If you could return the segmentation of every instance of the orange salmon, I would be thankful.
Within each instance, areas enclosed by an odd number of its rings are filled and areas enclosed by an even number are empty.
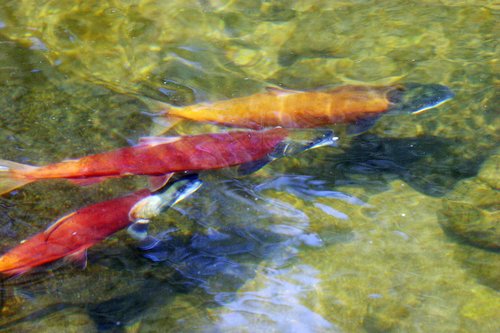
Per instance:
[[[288,134],[287,130],[279,128],[262,131],[244,131],[165,138],[159,137],[143,138],[138,145],[98,154],[39,167],[26,165],[0,159],[0,195],[31,182],[44,179],[67,179],[83,185],[103,180],[107,178],[129,175],[139,175],[160,176],[171,172],[198,171],[223,168],[261,160],[273,151],[275,147],[285,139]]]
[[[280,126],[286,128],[311,128],[340,123],[355,123],[364,119],[370,119],[390,111],[412,113],[417,113],[436,106],[453,97],[453,93],[445,86],[434,84],[425,85],[413,83],[404,85],[388,86],[359,86],[351,85],[313,91],[304,91],[288,90],[274,87],[268,88],[266,92],[244,97],[207,103],[202,103],[179,107],[175,107],[162,103],[158,106],[164,109],[163,113],[171,122],[171,126],[181,119],[203,122],[210,122],[230,126],[257,129],[268,127]]]
[[[148,219],[159,214],[163,210],[173,205],[198,189],[202,182],[197,179],[187,178],[175,182],[164,190],[153,193],[148,190],[142,190],[126,196],[106,201],[85,207],[61,218],[43,232],[39,233],[24,241],[0,257],[0,273],[7,276],[22,274],[36,267],[64,258],[68,258],[86,264],[86,251],[90,247],[118,231],[132,225],[139,220],[144,224],[144,219]]]

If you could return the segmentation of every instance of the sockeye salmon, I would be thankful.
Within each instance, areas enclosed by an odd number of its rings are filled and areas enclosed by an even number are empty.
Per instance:
[[[24,241],[0,257],[0,273],[7,276],[23,274],[36,267],[64,258],[86,264],[86,251],[90,247],[118,231],[132,225],[137,221],[143,224],[145,220],[157,215],[166,208],[170,207],[195,191],[201,186],[201,181],[196,178],[188,177],[167,185],[166,189],[153,193],[148,190],[142,190],[126,196],[106,201],[85,207],[67,215],[58,220],[43,232],[39,233]]]
[[[320,127],[332,124],[343,123],[353,124],[367,119],[373,122],[374,118],[386,113],[418,113],[437,106],[452,98],[454,95],[449,88],[436,84],[425,84],[410,83],[394,86],[359,86],[351,85],[313,91],[305,91],[289,90],[273,87],[267,88],[266,92],[244,97],[177,107],[160,102],[155,108],[162,109],[161,115],[167,117],[166,128],[173,126],[177,121],[184,119],[201,122],[210,122],[229,126],[256,129],[278,126],[286,128],[307,128]],[[364,123],[363,128],[368,126]]]
[[[143,138],[138,145],[98,154],[39,167],[26,165],[0,159],[0,195],[31,182],[44,179],[67,179],[76,183],[84,185],[110,178],[128,175],[139,175],[160,176],[173,172],[211,170],[249,163],[264,159],[288,136],[287,130],[278,128],[262,131],[242,131],[166,138],[158,137]]]

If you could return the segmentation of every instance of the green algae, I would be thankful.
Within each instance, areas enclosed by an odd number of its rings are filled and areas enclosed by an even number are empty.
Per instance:
[[[194,213],[187,215],[171,212],[153,222],[152,233],[176,226],[173,238],[180,251],[187,248],[192,235],[214,229],[228,234],[232,246],[246,248],[245,237],[256,237],[259,241],[232,259],[256,272],[225,286],[233,301],[216,302],[211,294],[201,287],[176,288],[186,282],[172,267],[147,261],[123,232],[91,250],[89,268],[57,267],[33,278],[8,282],[0,326],[36,312],[40,316],[13,324],[5,330],[28,331],[40,326],[46,331],[64,328],[91,331],[104,323],[140,333],[168,328],[172,331],[205,331],[216,327],[241,332],[241,326],[224,326],[223,318],[241,313],[244,298],[255,292],[270,291],[249,309],[272,314],[246,318],[255,328],[276,328],[287,311],[307,320],[313,311],[331,324],[309,328],[314,331],[384,332],[399,331],[498,332],[498,253],[491,250],[498,247],[498,135],[495,24],[497,5],[492,1],[421,1],[415,4],[397,0],[388,5],[373,1],[138,1],[86,1],[34,1],[9,1],[0,5],[0,81],[0,157],[38,165],[124,146],[149,133],[151,126],[147,97],[179,105],[252,94],[271,83],[298,89],[353,83],[382,84],[410,81],[447,84],[457,93],[454,100],[419,116],[382,117],[371,131],[359,137],[341,137],[340,147],[316,150],[275,162],[249,179],[241,179],[245,187],[256,188],[283,175],[304,175],[326,181],[325,187],[361,200],[364,204],[334,197],[304,195],[290,191],[304,184],[302,179],[288,188],[242,193],[235,191],[230,199],[214,187],[226,189],[220,181],[234,174],[224,172],[205,175],[208,186],[181,207]],[[108,199],[144,186],[143,179],[130,178],[84,188],[53,181],[30,185],[0,201],[2,250],[45,227],[51,221],[82,206]],[[182,124],[178,133],[196,133],[214,129],[211,125]],[[323,243],[312,246],[295,239],[316,234]],[[290,296],[291,302],[275,306],[268,298]],[[276,226],[288,226],[288,236],[275,232]],[[293,277],[302,274],[311,278],[303,285]],[[199,279],[217,286],[208,276]],[[253,225],[260,233],[249,232],[248,225]],[[290,289],[271,283],[277,279]],[[302,304],[311,312],[296,310]],[[98,316],[107,312],[110,322]],[[302,291],[293,295],[294,285]]]
[[[486,289],[477,287],[474,280],[460,268],[460,262],[450,259],[459,245],[449,243],[440,228],[435,217],[426,213],[438,209],[440,200],[426,197],[410,189],[403,182],[392,182],[390,190],[371,197],[368,203],[374,208],[365,208],[365,214],[352,215],[352,227],[356,235],[353,241],[313,251],[306,250],[302,254],[302,261],[317,267],[321,267],[323,284],[317,288],[322,291],[316,310],[348,331],[412,331],[416,330],[461,331],[477,330],[488,332],[498,324],[494,314],[499,305],[498,299]],[[460,324],[438,319],[452,312],[459,313],[471,310],[476,302],[481,303],[480,308],[471,315],[463,316]],[[398,202],[393,206],[379,204],[395,198]],[[489,259],[498,262],[498,256]],[[480,323],[489,323],[480,329]],[[343,211],[349,215],[344,206]],[[332,202],[333,207],[339,206]]]
[[[500,194],[496,182],[498,178],[498,154],[494,154],[484,163],[476,178],[464,180],[457,184],[453,191],[448,196],[449,199],[444,201],[442,210],[439,211],[441,225],[452,234],[476,246],[483,247],[487,249],[498,250],[500,246],[500,230],[498,230]]]
[[[444,228],[462,238],[479,246],[487,248],[496,249],[500,249],[500,232],[498,229],[498,222],[499,218],[498,213],[488,213],[476,208],[472,205],[461,202],[446,202],[443,206],[441,222]]]

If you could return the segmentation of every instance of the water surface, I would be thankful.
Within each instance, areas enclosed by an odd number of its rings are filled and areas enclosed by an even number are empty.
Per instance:
[[[499,201],[498,98],[495,94],[497,63],[495,29],[499,6],[492,1],[390,1],[213,1],[88,1],[79,5],[72,1],[3,1],[0,8],[0,157],[24,163],[43,164],[126,146],[151,133],[150,98],[178,105],[250,95],[271,84],[296,89],[310,89],[327,85],[415,82],[447,84],[457,95],[452,101],[419,116],[384,117],[369,131],[357,137],[343,138],[339,148],[321,148],[277,161],[252,176],[237,178],[224,172],[203,175],[206,184],[185,202],[154,220],[152,230],[162,241],[157,248],[142,252],[124,231],[91,249],[87,269],[60,263],[36,273],[3,282],[0,330],[7,332],[54,331],[209,332],[500,332],[498,205]],[[29,185],[0,199],[1,251],[8,249],[70,211],[146,186],[145,179],[136,177],[81,188],[53,180]],[[178,133],[200,133],[213,127],[189,124],[179,126]]]

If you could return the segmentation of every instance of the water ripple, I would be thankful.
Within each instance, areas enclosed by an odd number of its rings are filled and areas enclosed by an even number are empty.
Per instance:
[[[241,331],[242,327],[252,327],[252,331],[299,332],[303,333],[314,332],[334,332],[339,331],[334,325],[321,316],[302,304],[302,298],[317,285],[320,280],[317,277],[318,271],[308,265],[299,265],[293,268],[274,270],[270,269],[262,271],[258,279],[263,286],[259,290],[238,293],[235,298],[231,293],[220,293],[214,299],[225,307],[220,311],[219,318],[215,325],[217,331],[232,332]]]

